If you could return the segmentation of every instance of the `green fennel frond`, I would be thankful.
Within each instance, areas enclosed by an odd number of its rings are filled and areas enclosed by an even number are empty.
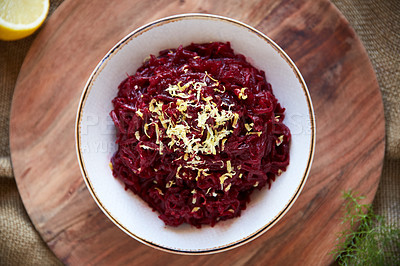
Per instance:
[[[345,200],[344,207],[345,212],[342,223],[346,223],[347,229],[340,233],[338,236],[336,247],[332,253],[339,265],[400,265],[400,229],[386,223],[385,218],[374,213],[370,204],[359,204],[364,197],[358,196],[350,190],[342,193]],[[358,230],[353,231],[354,227]]]

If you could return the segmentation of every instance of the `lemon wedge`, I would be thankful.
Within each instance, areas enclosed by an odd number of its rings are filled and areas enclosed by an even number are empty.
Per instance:
[[[43,23],[47,15],[49,8],[49,0],[0,0],[0,40],[17,40],[28,36],[35,32]]]

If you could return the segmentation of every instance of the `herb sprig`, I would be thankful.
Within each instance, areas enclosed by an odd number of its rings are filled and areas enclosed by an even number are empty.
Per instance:
[[[342,223],[349,223],[349,228],[340,233],[337,240],[338,242],[335,249],[332,253],[339,265],[400,265],[400,229],[386,223],[385,218],[374,213],[370,204],[360,204],[360,201],[366,197],[357,195],[350,190],[344,192],[343,196],[345,200],[344,209],[345,207],[345,214]],[[352,231],[358,226],[358,231]]]

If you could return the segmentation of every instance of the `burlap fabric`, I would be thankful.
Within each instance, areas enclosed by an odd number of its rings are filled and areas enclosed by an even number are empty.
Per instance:
[[[400,86],[400,0],[332,0],[349,21],[361,39],[367,51],[376,72],[379,84],[382,92],[385,110],[387,142],[385,162],[381,181],[376,198],[374,202],[374,207],[377,212],[386,216],[389,222],[400,225]],[[42,240],[31,223],[19,196],[13,175],[10,160],[8,128],[12,96],[18,74],[24,58],[35,36],[35,35],[22,40],[13,42],[0,42],[0,265],[56,265],[60,263]],[[61,4],[62,0],[51,0],[50,15]]]

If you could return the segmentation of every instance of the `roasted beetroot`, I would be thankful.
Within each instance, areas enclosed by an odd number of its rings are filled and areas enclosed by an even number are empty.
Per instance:
[[[124,182],[126,188],[138,195],[159,213],[166,225],[175,226],[186,223],[199,227],[203,224],[214,226],[216,222],[239,216],[249,202],[251,191],[268,186],[285,170],[289,163],[289,145],[291,136],[288,128],[282,123],[285,109],[281,107],[274,95],[270,84],[266,82],[265,74],[248,63],[243,55],[235,54],[229,43],[214,42],[202,44],[192,44],[186,47],[161,51],[158,57],[151,55],[137,71],[134,75],[130,76],[120,84],[117,98],[112,101],[114,108],[110,114],[116,126],[118,150],[111,159],[114,176]]]

